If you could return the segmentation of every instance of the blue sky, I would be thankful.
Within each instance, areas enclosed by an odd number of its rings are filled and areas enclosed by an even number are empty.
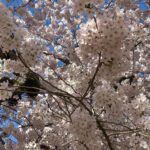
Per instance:
[[[19,6],[22,2],[22,0],[10,0],[10,3],[7,2],[7,0],[0,0],[0,1],[6,5],[7,6],[11,6],[15,7]],[[148,4],[145,4],[144,0],[140,0],[139,6],[141,10],[145,11],[146,10],[150,9],[150,6],[146,5]],[[111,0],[103,0],[107,3]],[[57,2],[57,0],[54,1]],[[116,0],[114,0],[114,1],[115,1]]]

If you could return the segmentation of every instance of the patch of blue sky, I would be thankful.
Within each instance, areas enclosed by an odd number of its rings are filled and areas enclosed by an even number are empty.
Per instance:
[[[13,114],[16,115],[19,113],[16,111],[14,111]]]
[[[59,0],[52,0],[53,4],[54,2],[57,3],[58,3]]]
[[[20,125],[19,125],[18,123],[16,127],[21,127],[19,126],[21,125],[22,127],[25,123],[24,118],[21,118],[19,123],[20,123]]]
[[[0,0],[0,2],[7,6],[8,2],[5,0]]]
[[[12,123],[15,128],[19,128],[21,124],[22,125],[24,125],[19,122],[18,124],[15,120],[13,120],[15,121],[11,120]]]
[[[46,18],[45,23],[46,26],[49,26],[51,23],[51,19],[50,18]]]
[[[89,18],[87,13],[85,12],[84,11],[81,15],[83,16],[81,23],[86,23],[87,22]]]
[[[36,11],[35,8],[32,7],[28,5],[27,8],[30,13],[34,16]]]
[[[2,123],[0,120],[0,128],[4,128],[8,126],[10,122],[10,119],[5,119],[7,120],[3,120]]]
[[[16,8],[21,5],[23,1],[21,0],[11,0],[9,4],[9,5],[15,9]]]
[[[139,76],[137,77],[143,78],[147,75],[143,72],[139,72],[137,75]]]
[[[7,138],[7,139],[11,140],[11,142],[15,143],[13,144],[18,144],[18,140],[12,135],[8,135]]]
[[[13,124],[15,128],[17,128],[20,122],[16,123],[18,122],[16,121],[11,117],[9,118],[8,118],[4,121],[2,122],[4,122],[3,126],[6,127],[10,124],[12,123]]]
[[[0,108],[0,116],[6,114],[5,110],[1,107]]]
[[[50,52],[54,52],[55,50],[53,45],[51,44],[50,44],[47,46]]]
[[[141,0],[139,4],[139,8],[143,11],[145,11],[150,10],[150,6],[147,4],[146,4],[144,0]]]
[[[64,66],[65,64],[61,61],[59,60],[57,63],[57,67],[60,68]]]
[[[24,125],[20,123],[22,122],[21,121],[17,122],[15,120],[11,119],[12,120],[8,120],[13,124],[14,128],[19,128],[21,126],[19,125]]]
[[[10,2],[9,2],[6,0],[0,0],[0,2],[1,2],[7,6],[8,7],[16,8],[17,7],[21,5],[23,1],[21,0],[10,0]]]

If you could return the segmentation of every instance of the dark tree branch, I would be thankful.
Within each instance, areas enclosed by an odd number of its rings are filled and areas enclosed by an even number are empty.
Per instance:
[[[97,116],[96,118],[96,122],[98,127],[102,132],[107,142],[108,146],[110,150],[115,150],[113,147],[109,137],[106,132],[106,131],[102,125],[101,124],[99,119],[98,118]]]

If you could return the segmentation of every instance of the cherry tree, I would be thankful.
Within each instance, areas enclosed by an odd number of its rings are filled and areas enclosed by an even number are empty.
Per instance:
[[[150,22],[149,9],[142,11],[139,6],[143,2],[148,9],[150,4],[149,0],[141,1],[139,0],[110,0],[106,2],[101,0],[24,0],[16,6],[10,5],[7,7],[0,3],[0,113],[1,128],[0,137],[0,150],[106,150],[150,150],[150,93],[149,95],[150,87],[149,83],[150,75]],[[16,143],[12,142],[14,138],[18,139]],[[13,1],[8,0],[7,5]]]

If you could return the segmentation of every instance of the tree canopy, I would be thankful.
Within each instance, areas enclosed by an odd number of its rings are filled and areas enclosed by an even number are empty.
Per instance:
[[[101,150],[150,150],[150,46],[150,0],[53,0],[2,0],[0,3],[0,150]]]

